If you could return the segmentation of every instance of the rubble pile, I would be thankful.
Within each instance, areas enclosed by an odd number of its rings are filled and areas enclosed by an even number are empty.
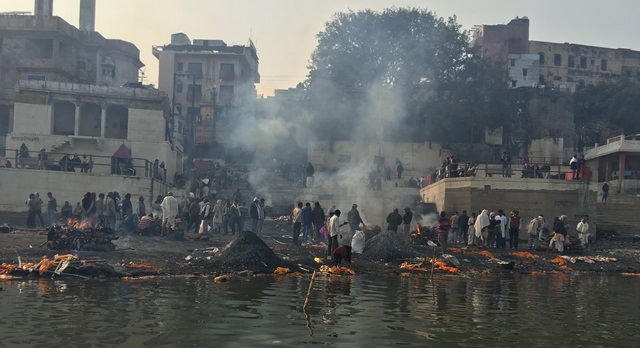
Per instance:
[[[69,226],[63,226],[58,225],[47,228],[47,245],[49,249],[58,250],[70,250],[101,251],[112,251],[117,248],[113,241],[119,239],[115,235],[115,231],[107,228],[90,226],[82,227],[76,227],[79,225]]]
[[[213,257],[199,259],[192,261],[195,267],[210,271],[235,271],[250,270],[256,273],[272,273],[276,268],[281,267],[296,268],[291,265],[277,256],[270,247],[265,244],[258,236],[249,231],[243,231],[236,239],[232,241]]]
[[[421,255],[403,241],[400,235],[392,231],[386,231],[379,234],[366,242],[362,258],[372,261],[381,261],[385,262],[398,261],[415,258]]]

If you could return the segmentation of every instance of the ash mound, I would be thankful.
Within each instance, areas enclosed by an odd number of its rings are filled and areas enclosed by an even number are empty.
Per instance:
[[[278,257],[269,246],[264,243],[259,237],[250,231],[244,231],[226,246],[210,260],[202,259],[198,260],[193,264],[203,270],[216,271],[235,271],[250,270],[256,273],[271,273],[278,267],[287,267],[291,269],[296,269],[296,267]]]
[[[366,242],[365,247],[361,257],[370,261],[381,261],[386,262],[399,261],[418,257],[421,255],[403,241],[400,235],[393,231],[384,231]]]

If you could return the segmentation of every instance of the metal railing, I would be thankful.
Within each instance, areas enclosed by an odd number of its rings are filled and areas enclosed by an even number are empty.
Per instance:
[[[94,173],[94,169],[104,169],[99,171],[105,174],[153,178],[162,182],[166,182],[167,170],[155,162],[142,158],[122,158],[110,156],[99,156],[91,154],[66,153],[56,152],[30,151],[27,149],[7,149],[6,154],[14,153],[12,166],[18,168],[69,172]],[[8,163],[2,163],[3,167],[8,167]]]

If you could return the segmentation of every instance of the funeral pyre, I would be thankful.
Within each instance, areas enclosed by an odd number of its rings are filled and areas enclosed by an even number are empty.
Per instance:
[[[49,249],[60,250],[74,250],[97,251],[111,251],[116,249],[116,245],[112,241],[119,239],[115,235],[115,231],[100,225],[94,225],[88,221],[81,222],[71,219],[64,225],[56,225],[48,228],[47,233],[47,244]]]

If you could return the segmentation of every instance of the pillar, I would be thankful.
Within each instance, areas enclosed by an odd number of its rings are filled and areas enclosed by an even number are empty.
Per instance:
[[[623,185],[625,173],[626,163],[625,165],[626,153],[620,151],[619,156],[619,192],[622,192],[624,185]]]
[[[80,130],[80,105],[78,104],[76,104],[75,117],[75,121],[74,134],[75,136],[79,136]]]
[[[101,110],[101,131],[100,136],[101,138],[105,138],[106,132],[106,115],[107,109],[106,105],[102,105]]]

